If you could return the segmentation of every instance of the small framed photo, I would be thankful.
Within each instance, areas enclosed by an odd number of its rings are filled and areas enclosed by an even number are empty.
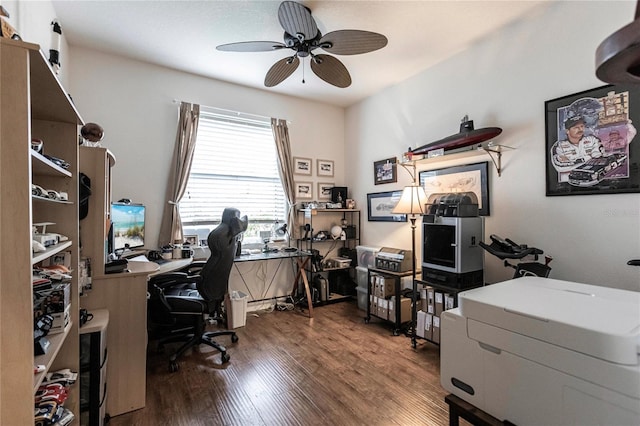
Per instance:
[[[374,162],[374,181],[375,185],[388,183],[392,183],[397,182],[397,157],[387,159]]]
[[[322,176],[333,177],[334,175],[334,161],[328,160],[322,160],[318,159],[317,162],[317,174],[318,176]]]
[[[319,182],[318,185],[318,199],[323,200],[329,200],[331,199],[331,195],[332,189],[335,185],[334,183],[323,183]]]
[[[348,188],[346,187],[340,187],[336,186],[332,188],[331,189],[331,199],[332,203],[340,203],[343,209],[345,207],[347,198],[348,196]]]
[[[294,173],[300,175],[312,175],[312,160],[307,158],[294,157],[293,162],[294,160]]]
[[[198,236],[196,235],[184,235],[184,242],[185,244],[189,244],[191,246],[198,246]]]
[[[313,184],[309,182],[298,182],[295,184],[296,194],[296,200],[308,200],[313,199]]]

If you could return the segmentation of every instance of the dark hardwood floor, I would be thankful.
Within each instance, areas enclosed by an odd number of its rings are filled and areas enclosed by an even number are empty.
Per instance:
[[[176,373],[169,373],[167,355],[150,351],[148,356],[146,408],[112,418],[109,426],[130,425],[380,425],[448,425],[448,411],[444,399],[446,392],[439,385],[439,348],[423,340],[413,349],[409,338],[403,335],[393,337],[390,324],[372,318],[369,324],[363,323],[364,312],[359,310],[353,300],[314,309],[314,318],[310,319],[298,311],[277,311],[248,316],[246,326],[236,330],[240,340],[232,345],[229,337],[218,339],[227,345],[232,361],[221,367],[219,354],[205,346],[187,353],[179,360],[180,370]]]

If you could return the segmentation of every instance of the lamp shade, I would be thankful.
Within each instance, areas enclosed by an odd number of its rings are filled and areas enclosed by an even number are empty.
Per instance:
[[[399,201],[392,211],[393,214],[410,214],[414,215],[421,214],[419,215],[425,214],[425,205],[427,202],[427,197],[424,190],[421,186],[413,185],[404,188],[401,197]]]

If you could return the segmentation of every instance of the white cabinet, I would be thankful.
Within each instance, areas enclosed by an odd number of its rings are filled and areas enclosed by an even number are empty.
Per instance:
[[[34,393],[46,372],[66,368],[78,371],[79,336],[78,331],[78,279],[75,273],[71,281],[70,322],[64,332],[50,336],[50,346],[45,355],[34,356],[33,325],[32,266],[62,251],[70,252],[71,269],[78,270],[78,140],[78,127],[82,121],[71,101],[50,68],[38,45],[0,38],[0,205],[0,264],[0,369],[2,376],[0,383],[0,424],[32,424],[34,419]],[[47,230],[67,236],[68,240],[50,247],[44,252],[32,254],[32,224],[39,222],[54,222]],[[68,202],[54,201],[31,195],[32,182],[46,189],[67,192]],[[62,159],[70,165],[65,170],[30,148],[33,137],[44,141],[44,154]],[[76,386],[72,386],[65,407],[78,416],[79,410],[79,393]],[[45,372],[34,375],[34,367],[37,363],[45,366]]]

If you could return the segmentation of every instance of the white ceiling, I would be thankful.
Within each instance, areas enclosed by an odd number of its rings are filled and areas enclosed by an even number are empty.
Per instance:
[[[205,1],[104,1],[53,0],[55,11],[69,46],[79,46],[124,56],[224,81],[341,106],[351,105],[382,89],[404,80],[465,49],[496,29],[523,19],[550,0],[528,1],[399,1],[395,0],[377,1],[360,0],[344,1],[302,1],[311,11],[322,34],[341,29],[357,29],[377,32],[385,35],[389,41],[385,48],[368,54],[338,57],[351,73],[353,84],[345,89],[336,88],[322,81],[311,72],[307,58],[292,76],[274,88],[264,88],[264,76],[274,62],[290,55],[290,51],[244,53],[216,51],[216,45],[244,41],[283,41],[283,30],[276,15],[280,1],[211,0]]]

